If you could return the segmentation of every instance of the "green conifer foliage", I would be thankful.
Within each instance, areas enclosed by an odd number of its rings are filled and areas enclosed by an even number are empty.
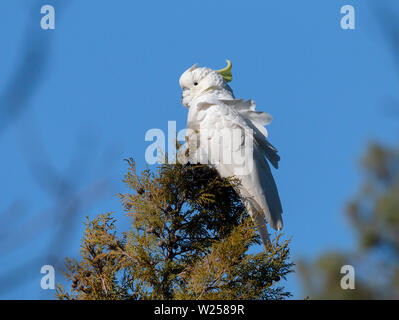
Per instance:
[[[56,295],[60,299],[282,299],[291,295],[279,283],[292,269],[293,264],[289,262],[288,240],[282,241],[278,235],[268,248],[256,253],[252,246],[260,243],[255,227],[232,186],[238,182],[233,179],[221,179],[215,171],[204,165],[163,164],[154,171],[146,170],[140,174],[137,173],[134,161],[128,159],[129,169],[124,181],[131,190],[127,193],[120,195],[124,210],[131,218],[131,223],[121,237],[117,236],[113,214],[101,214],[91,221],[87,220],[81,246],[80,259],[66,259],[65,276],[72,284],[68,291],[59,284]]]

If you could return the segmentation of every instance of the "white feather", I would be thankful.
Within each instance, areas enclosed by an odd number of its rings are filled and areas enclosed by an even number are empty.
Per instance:
[[[267,141],[263,126],[271,122],[271,117],[267,113],[255,111],[255,103],[251,100],[243,102],[242,100],[217,100],[211,99],[212,102],[202,101],[190,107],[191,119],[189,127],[200,128],[200,137],[209,141],[208,149],[202,152],[208,155],[207,160],[211,162],[222,177],[237,176],[240,180],[241,184],[237,191],[257,225],[263,242],[267,244],[269,236],[264,219],[275,229],[280,230],[283,226],[281,215],[282,209],[277,189],[266,157],[276,166],[279,159],[276,149]],[[253,170],[248,174],[244,175],[240,174],[240,170],[234,164],[227,164],[223,162],[215,163],[221,149],[233,153],[241,152],[240,148],[235,149],[228,145],[220,145],[219,137],[223,128],[240,128],[245,135],[245,139],[252,139],[254,146],[253,157]]]
[[[267,141],[268,133],[264,126],[271,122],[272,118],[269,114],[255,110],[257,104],[252,100],[235,99],[232,90],[218,73],[211,69],[194,66],[181,75],[179,82],[183,90],[182,103],[189,108],[187,127],[189,132],[186,140],[195,139],[193,150],[197,152],[201,161],[207,161],[216,168],[221,177],[228,177],[235,176],[241,181],[236,190],[257,226],[264,244],[268,246],[269,236],[266,225],[265,220],[275,229],[279,230],[283,227],[282,216],[282,208],[278,192],[268,161],[277,169],[280,158],[275,148]],[[220,152],[230,154],[234,157],[239,157],[248,145],[253,146],[250,153],[244,153],[246,163],[253,162],[252,170],[246,173],[242,173],[242,167],[232,163],[224,161],[220,156]],[[237,145],[228,144],[223,140],[224,129],[240,129],[240,138]],[[194,157],[191,161],[199,160]],[[190,158],[192,153],[190,148]]]

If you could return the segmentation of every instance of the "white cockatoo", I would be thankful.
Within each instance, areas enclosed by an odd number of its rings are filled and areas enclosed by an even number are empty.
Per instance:
[[[277,188],[267,160],[277,169],[280,158],[275,148],[267,141],[268,134],[264,126],[271,122],[271,116],[265,112],[255,111],[255,102],[251,100],[246,101],[234,99],[233,91],[227,83],[232,80],[231,69],[231,62],[227,60],[228,66],[221,70],[213,70],[209,68],[199,68],[197,64],[185,71],[181,76],[179,82],[182,89],[182,104],[189,109],[188,114],[186,139],[191,158],[194,150],[201,163],[206,162],[217,170],[221,177],[236,177],[239,181],[236,191],[242,200],[257,227],[264,245],[267,246],[270,240],[265,220],[276,230],[281,230],[283,226],[282,217],[282,208]],[[196,148],[191,147],[193,140]],[[239,131],[239,135],[233,133]]]

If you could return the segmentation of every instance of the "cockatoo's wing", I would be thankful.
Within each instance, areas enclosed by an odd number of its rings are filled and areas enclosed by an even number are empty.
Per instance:
[[[236,100],[222,100],[220,101],[236,109],[243,117],[247,122],[247,123],[254,131],[254,137],[256,142],[259,146],[264,151],[265,155],[272,165],[277,169],[280,158],[275,147],[267,140],[268,134],[267,130],[263,126],[270,124],[272,120],[272,116],[265,112],[255,111],[256,106],[255,101],[251,100],[243,101],[241,98]]]
[[[247,208],[257,224],[263,241],[267,241],[268,236],[263,217],[257,213],[262,213],[273,228],[280,230],[283,225],[281,215],[282,209],[276,185],[266,158],[270,159],[272,163],[277,164],[279,159],[276,149],[267,142],[266,138],[267,132],[262,126],[270,121],[271,117],[264,113],[256,112],[254,103],[240,100],[219,100],[208,102],[200,102],[196,107],[196,115],[192,117],[188,124],[188,128],[195,128],[201,132],[205,132],[205,136],[201,134],[201,139],[208,139],[207,153],[212,157],[222,148],[224,152],[235,154],[241,153],[245,143],[251,142],[253,146],[253,153],[244,155],[252,158],[244,161],[252,161],[253,167],[247,174],[242,174],[241,167],[223,162],[215,163],[211,162],[222,177],[234,176],[240,179],[241,183],[237,191],[244,201]],[[220,145],[220,138],[223,129],[238,129],[243,132],[245,137],[240,146]]]

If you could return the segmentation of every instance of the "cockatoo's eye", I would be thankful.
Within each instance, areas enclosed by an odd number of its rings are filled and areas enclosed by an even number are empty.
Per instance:
[[[194,82],[194,86],[197,86],[198,84],[198,82]]]

